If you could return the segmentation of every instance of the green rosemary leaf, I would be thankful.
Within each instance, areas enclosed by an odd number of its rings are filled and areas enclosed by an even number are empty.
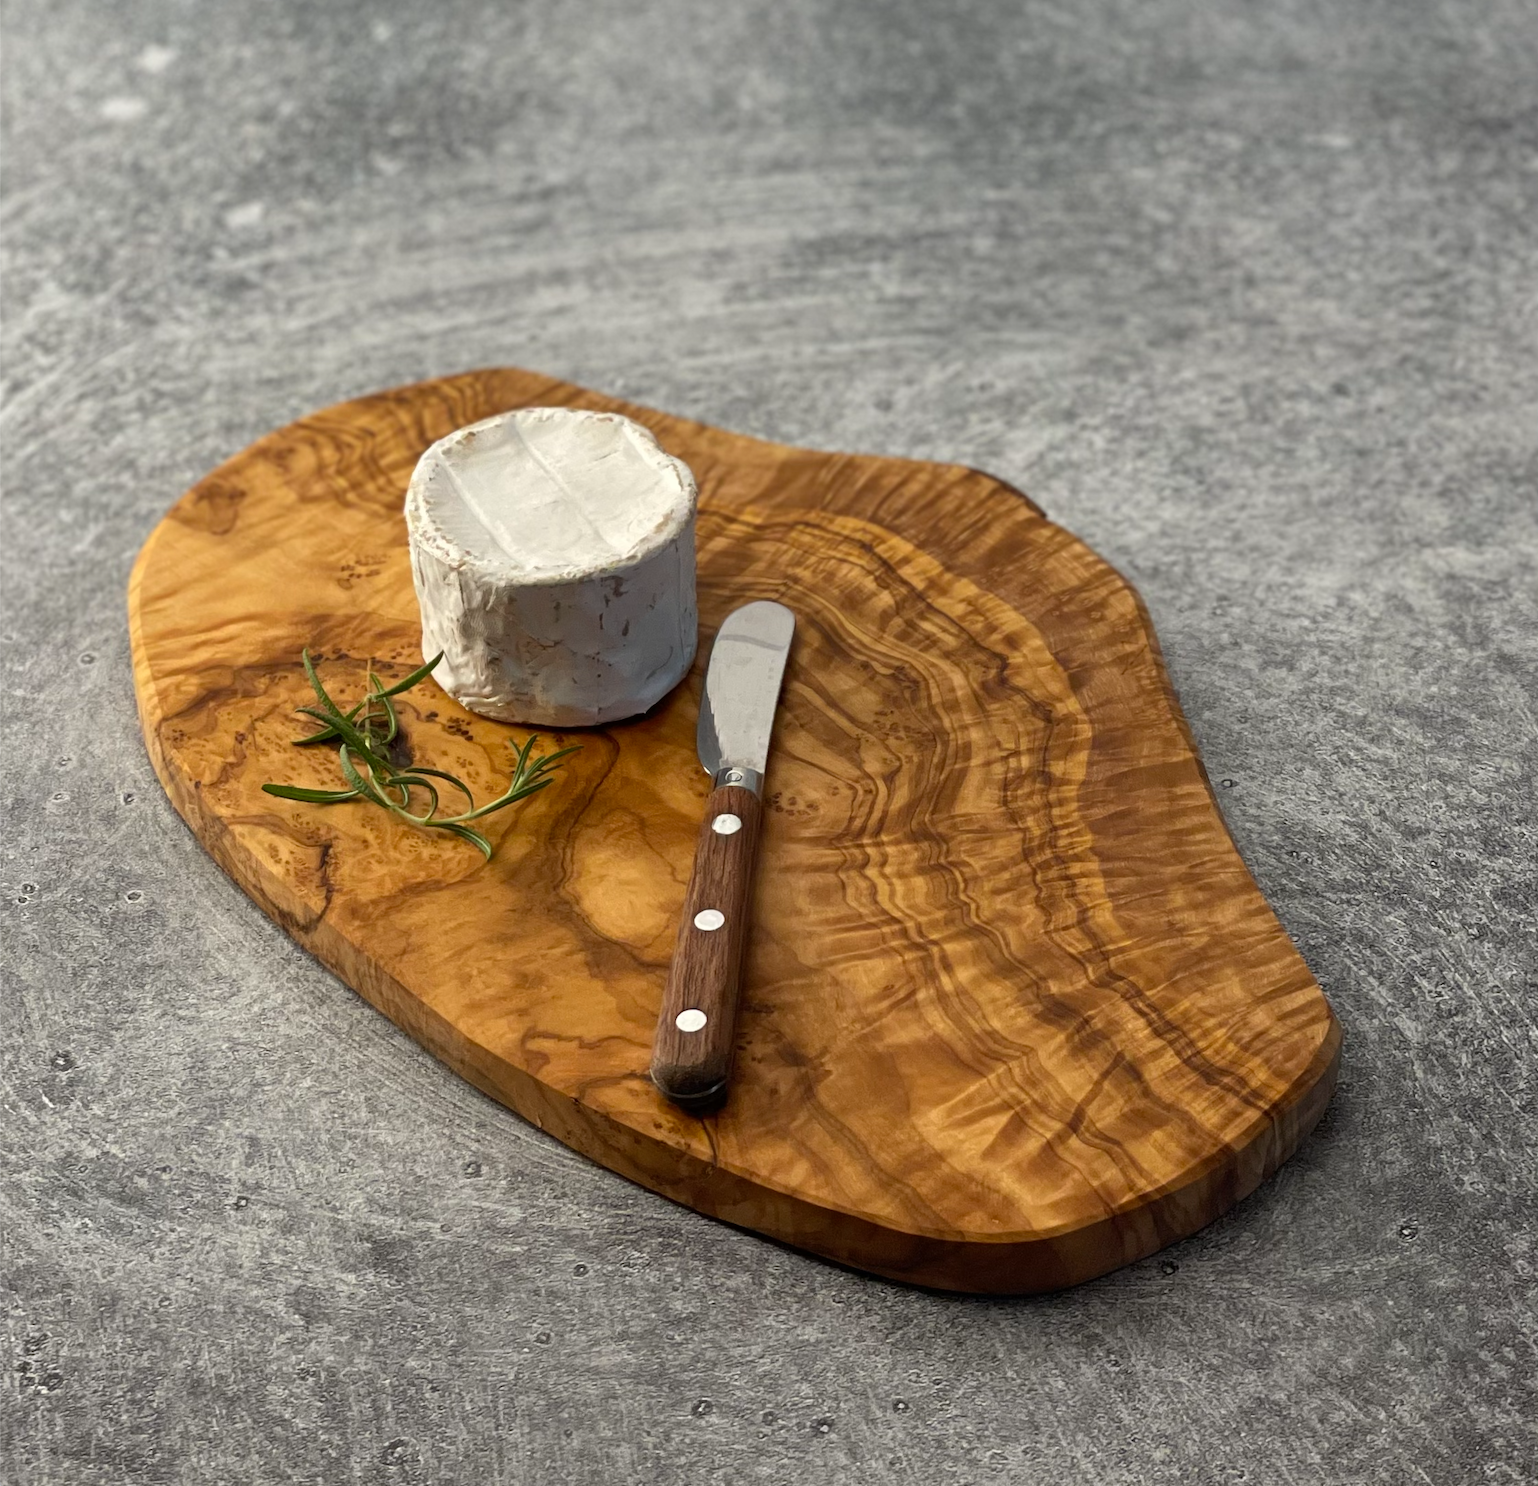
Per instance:
[[[329,725],[322,730],[302,738],[293,740],[293,746],[305,746],[335,739],[337,735],[334,729]],[[314,709],[298,709],[302,711],[309,711]]]
[[[371,779],[366,779],[354,763],[352,751],[344,741],[339,747],[338,755],[340,767],[344,777],[357,793],[389,809],[394,808],[390,801],[381,793]]]
[[[318,708],[305,706],[296,709],[299,713],[313,718],[325,720],[326,726],[319,731],[302,738],[294,740],[293,746],[301,746],[334,740],[339,736],[329,719],[329,715]]]
[[[377,676],[371,671],[367,674],[370,693],[368,700],[368,708],[371,713],[375,699],[381,703],[386,731],[384,738],[380,740],[381,746],[386,746],[395,739],[398,733],[398,720],[388,692],[385,691]]]
[[[483,854],[488,861],[492,858],[494,848],[488,839],[480,833],[464,826],[450,822],[434,822],[435,828],[444,830],[475,845]]]
[[[412,765],[411,773],[424,775],[445,781],[463,794],[473,804],[473,794],[465,784],[455,776],[449,773],[419,765]]]
[[[439,823],[443,824],[467,822],[487,816],[521,800],[531,794],[537,792],[551,782],[547,780],[542,783],[526,787],[516,792],[509,791],[497,799],[477,808]]]
[[[441,651],[433,659],[409,674],[408,676],[388,688],[385,694],[392,697],[412,688],[429,675],[444,657]]]
[[[310,803],[337,803],[358,798],[360,793],[354,789],[343,791],[333,791],[305,788],[297,786],[270,783],[266,783],[261,787],[265,793],[283,798]]]
[[[364,770],[359,769],[354,757],[354,751],[344,743],[339,746],[339,761],[344,777],[369,800],[404,818],[415,820],[406,808],[409,804],[409,790],[402,787],[400,800],[392,799],[387,791],[394,787],[387,776],[385,783],[381,785],[372,759],[363,754]]]
[[[402,788],[407,791],[406,799],[409,803],[409,792],[411,788],[418,788],[428,792],[431,802],[426,815],[412,817],[423,824],[436,824],[433,818],[439,809],[440,802],[437,788],[426,778],[422,777],[423,771],[414,769],[409,772],[392,775],[386,782],[389,788]]]
[[[306,647],[302,652],[302,664],[307,678],[325,711],[335,718],[341,720],[343,716],[322,685]]]

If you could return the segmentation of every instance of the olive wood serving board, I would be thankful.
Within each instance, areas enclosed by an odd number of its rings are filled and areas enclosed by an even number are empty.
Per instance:
[[[453,1070],[576,1150],[683,1205],[846,1264],[926,1286],[977,1292],[1040,1292],[1096,1277],[1201,1228],[1264,1181],[1319,1118],[1333,1088],[1341,1034],[1331,1009],[1233,847],[1164,670],[1147,613],[1128,582],[1011,487],[969,468],[781,447],[631,405],[520,370],[487,370],[406,387],[330,408],[265,437],[192,488],[152,532],[128,590],[136,689],[149,756],[174,805],[218,862],[284,929]],[[501,410],[543,403],[621,411],[648,426],[699,478],[700,657],[686,682],[641,720],[544,739],[583,744],[551,788],[487,821],[498,848],[492,862],[448,835],[416,831],[369,805],[311,806],[264,795],[264,780],[336,787],[334,749],[293,749],[308,692],[298,659],[307,644],[339,699],[361,697],[367,665],[395,679],[420,662],[420,637],[401,502],[415,460],[440,435]],[[672,1107],[647,1079],[652,1037],[709,781],[694,756],[700,677],[716,625],[751,598],[783,601],[799,618],[771,760],[733,1086],[726,1106],[703,1120]],[[413,758],[461,774],[484,799],[502,791],[519,729],[468,714],[429,681],[401,698]]]

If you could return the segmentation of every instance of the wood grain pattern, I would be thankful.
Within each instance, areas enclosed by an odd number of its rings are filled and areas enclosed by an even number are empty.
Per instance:
[[[290,933],[449,1066],[577,1150],[683,1204],[849,1264],[923,1285],[993,1293],[1045,1290],[1086,1280],[1194,1231],[1253,1189],[1292,1151],[1328,1102],[1338,1058],[1338,1023],[1228,839],[1136,593],[1100,559],[1001,482],[965,468],[783,448],[656,413],[524,372],[494,369],[409,387],[328,409],[259,441],[186,494],[144,545],[129,598],[137,693],[148,751],[174,804],[225,869]],[[305,687],[297,656],[308,643],[343,696],[357,696],[370,658],[391,676],[413,666],[420,641],[400,501],[416,457],[434,438],[498,410],[539,403],[614,409],[646,423],[699,477],[701,657],[687,683],[644,719],[587,733],[559,785],[488,822],[501,839],[494,862],[361,807],[310,808],[261,794],[264,779],[325,784],[327,760],[288,747]],[[700,676],[716,624],[751,598],[779,599],[799,618],[770,770],[731,1101],[704,1121],[671,1106],[646,1076],[653,1033],[709,783],[693,753]],[[467,714],[429,683],[401,709],[414,754],[490,792],[505,783],[512,728]]]
[[[707,798],[657,1023],[651,1068],[653,1082],[676,1103],[695,1111],[710,1107],[724,1098],[734,1057],[741,963],[750,928],[753,872],[764,810],[758,797],[748,788],[723,784]],[[677,1016],[691,1009],[705,1015],[705,1024],[694,1031],[679,1030]],[[699,927],[696,916],[714,909],[723,920],[713,930]],[[714,827],[718,819],[740,822],[733,834],[720,834]]]

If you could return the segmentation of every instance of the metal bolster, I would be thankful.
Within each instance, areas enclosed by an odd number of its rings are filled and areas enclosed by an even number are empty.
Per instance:
[[[744,787],[761,798],[763,777],[758,771],[735,766],[726,766],[717,771],[713,778],[714,787],[731,786]]]
[[[727,1081],[723,1079],[707,1089],[697,1092],[681,1094],[662,1088],[664,1095],[686,1112],[704,1114],[711,1112],[723,1101],[727,1086]]]

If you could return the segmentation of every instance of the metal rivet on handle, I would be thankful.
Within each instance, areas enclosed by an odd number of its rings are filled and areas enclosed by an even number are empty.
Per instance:
[[[725,922],[725,915],[718,909],[711,908],[700,911],[695,917],[693,921],[696,928],[705,931],[713,931],[722,927]]]
[[[686,1033],[695,1033],[704,1028],[708,1019],[704,1012],[696,1008],[690,1008],[679,1013],[675,1020],[675,1024],[678,1029]]]
[[[731,813],[723,813],[713,819],[712,828],[717,834],[728,835],[734,834],[742,828],[742,820],[738,815]]]

